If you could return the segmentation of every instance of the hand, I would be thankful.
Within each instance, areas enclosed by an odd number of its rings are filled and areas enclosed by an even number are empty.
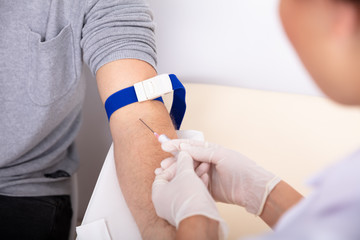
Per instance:
[[[220,233],[223,237],[227,234],[226,226],[219,214],[215,203],[204,184],[194,171],[193,159],[186,152],[179,152],[176,163],[169,168],[156,175],[152,188],[152,200],[154,204],[156,212],[160,217],[165,219],[170,223],[178,228],[180,222],[186,218],[197,215],[201,215],[214,220],[219,221],[220,225],[219,229]]]
[[[236,204],[245,207],[247,211],[256,215],[260,215],[263,209],[267,197],[276,184],[280,182],[280,178],[260,167],[253,161],[237,152],[222,147],[218,145],[200,141],[179,139],[177,140],[172,140],[162,144],[162,149],[167,152],[180,151],[186,151],[196,161],[211,164],[209,172],[209,189],[215,200],[227,203]],[[197,170],[197,175],[202,176],[207,169],[201,169],[200,166]],[[169,165],[167,162],[165,165]]]
[[[207,188],[208,188],[209,184],[209,176],[208,172],[210,168],[210,164],[208,163],[202,163],[197,161],[193,161],[195,171],[200,179],[201,179]],[[174,173],[174,169],[176,169],[176,165],[172,165],[176,162],[177,153],[171,153],[174,155],[171,157],[169,157],[161,161],[161,167],[155,169],[155,174],[158,175],[164,171],[166,169],[171,167],[171,168],[170,172]]]

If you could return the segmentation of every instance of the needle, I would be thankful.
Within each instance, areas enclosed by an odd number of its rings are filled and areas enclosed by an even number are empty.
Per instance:
[[[159,135],[159,134],[154,131],[140,118],[138,119],[153,133],[160,143],[163,143],[170,140],[170,138],[169,138],[164,134]]]
[[[156,133],[143,121],[140,117],[139,119],[150,131],[154,134]]]

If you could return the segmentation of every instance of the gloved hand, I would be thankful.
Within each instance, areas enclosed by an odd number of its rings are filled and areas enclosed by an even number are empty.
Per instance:
[[[208,187],[209,181],[209,176],[208,172],[210,167],[210,164],[208,163],[202,163],[197,161],[193,161],[195,171],[200,178],[202,180],[206,187]],[[172,166],[176,161],[176,156],[177,154],[174,155],[174,156],[167,158],[161,161],[161,167],[155,169],[155,174],[158,175],[171,166],[172,170],[169,171],[169,173],[175,174],[174,169],[176,169],[176,165]]]
[[[200,141],[193,140],[175,139],[162,144],[162,149],[167,152],[180,151],[187,151],[193,159],[200,162],[211,163],[209,174],[209,190],[215,200],[227,203],[236,204],[245,207],[247,211],[256,215],[260,215],[263,209],[267,197],[274,187],[282,180],[259,166],[253,161],[235,151],[224,148],[218,145]],[[207,169],[201,169],[197,168],[197,175],[202,176]],[[161,165],[170,165],[166,162]]]
[[[226,224],[220,216],[215,203],[208,190],[206,187],[194,171],[193,159],[185,152],[180,152],[177,157],[177,162],[167,169],[157,174],[152,186],[152,199],[156,212],[158,216],[167,220],[171,224],[178,228],[180,222],[185,218],[196,215],[202,215],[219,222],[219,236],[221,239],[226,237],[227,233]]]

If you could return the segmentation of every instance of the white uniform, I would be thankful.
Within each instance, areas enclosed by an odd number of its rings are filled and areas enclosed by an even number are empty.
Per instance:
[[[264,236],[253,239],[252,240],[318,240],[360,240],[360,149],[358,151],[334,165],[326,169],[310,181],[310,184],[314,189],[311,195],[303,200],[284,215],[279,221],[274,232]]]

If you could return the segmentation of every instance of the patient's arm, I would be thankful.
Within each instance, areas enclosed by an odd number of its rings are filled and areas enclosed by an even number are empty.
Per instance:
[[[114,145],[114,151],[118,178],[125,199],[144,239],[172,239],[175,235],[175,229],[164,220],[157,217],[151,199],[151,186],[154,179],[154,170],[160,165],[160,161],[169,156],[169,154],[162,151],[157,140],[152,134],[138,119],[141,118],[159,133],[164,133],[171,138],[176,138],[176,134],[172,122],[166,109],[162,103],[156,100],[139,103],[133,103],[122,108],[113,113],[110,120],[110,127]],[[101,67],[97,72],[96,76],[100,95],[103,102],[113,93],[156,75],[155,70],[148,64],[142,61],[133,59],[125,59],[109,63]]]
[[[271,227],[274,227],[277,222],[285,212],[300,201],[304,197],[284,181],[280,181],[274,188],[269,195],[265,203],[263,211],[260,216],[265,223]]]

